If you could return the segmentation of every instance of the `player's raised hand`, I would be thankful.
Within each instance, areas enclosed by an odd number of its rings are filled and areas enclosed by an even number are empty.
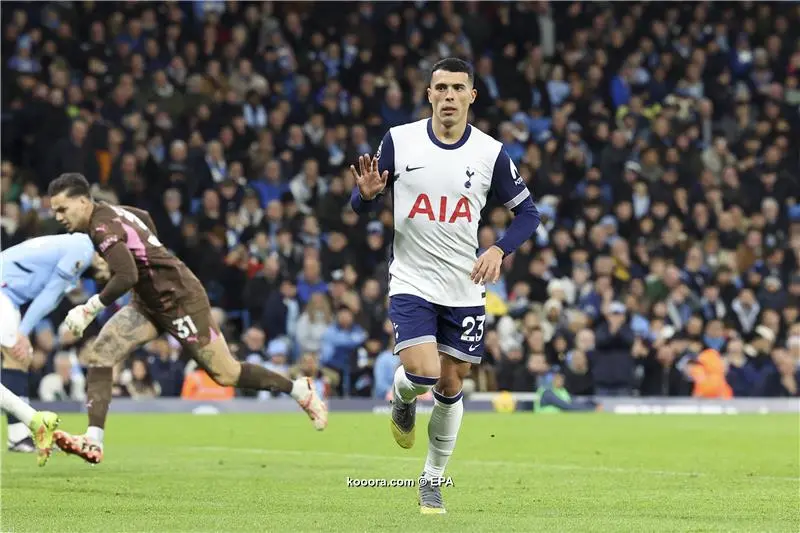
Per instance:
[[[386,186],[388,179],[388,171],[384,171],[381,175],[378,168],[378,158],[369,157],[369,153],[359,157],[358,166],[358,171],[353,164],[349,167],[359,189],[361,197],[365,200],[372,200],[383,191]]]
[[[479,257],[474,266],[470,277],[473,282],[477,284],[486,283],[494,283],[499,279],[500,275],[504,252],[498,246],[491,246]]]

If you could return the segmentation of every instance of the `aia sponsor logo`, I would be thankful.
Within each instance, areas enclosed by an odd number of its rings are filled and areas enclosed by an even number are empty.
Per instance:
[[[462,218],[468,222],[472,222],[472,215],[470,205],[467,197],[462,196],[456,201],[454,205],[449,205],[447,196],[441,196],[438,201],[432,201],[428,195],[423,193],[418,196],[413,206],[408,215],[409,220],[418,217],[425,217],[431,221],[445,222],[451,224],[456,222]]]

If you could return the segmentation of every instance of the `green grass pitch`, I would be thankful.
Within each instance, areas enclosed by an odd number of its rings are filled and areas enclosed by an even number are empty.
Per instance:
[[[416,478],[421,471],[427,447],[426,416],[420,416],[416,446],[407,452],[394,444],[384,415],[333,413],[328,430],[317,434],[302,414],[194,416],[188,415],[111,415],[107,429],[105,463],[93,468],[77,458],[56,454],[45,468],[37,468],[34,456],[2,453],[2,509],[0,529],[5,532],[253,532],[360,531],[437,532],[509,531],[622,532],[800,531],[800,426],[797,415],[659,416],[484,414],[467,412],[454,456],[447,470],[455,485],[444,490],[447,515],[420,516],[414,488],[347,488],[346,478]],[[85,429],[85,416],[67,416],[61,427],[77,432]]]

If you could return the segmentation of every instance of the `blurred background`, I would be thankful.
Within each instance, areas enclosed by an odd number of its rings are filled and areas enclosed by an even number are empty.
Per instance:
[[[387,397],[398,358],[392,355],[392,325],[386,321],[387,257],[392,235],[391,205],[369,218],[355,216],[348,204],[353,182],[348,169],[360,153],[374,153],[388,127],[430,116],[426,90],[430,65],[442,57],[457,56],[474,62],[477,96],[470,122],[500,140],[530,186],[543,220],[537,234],[505,261],[501,281],[488,287],[486,354],[467,382],[468,392],[557,390],[563,399],[576,395],[737,397],[798,395],[800,380],[800,215],[798,173],[800,169],[800,7],[797,3],[358,2],[118,2],[2,3],[2,248],[58,230],[45,193],[49,181],[64,171],[82,172],[92,184],[95,198],[149,210],[157,224],[160,238],[203,282],[236,357],[294,376],[309,375],[326,396]],[[126,299],[107,310],[79,342],[58,327],[68,310],[98,291],[95,281],[86,278],[35,331],[35,362],[31,372],[31,397],[45,400],[84,399],[84,356],[100,326]],[[115,396],[226,399],[242,393],[217,386],[183,354],[174,339],[165,337],[146,345],[115,371]],[[512,215],[492,200],[484,212],[478,241],[484,249],[501,236]]]

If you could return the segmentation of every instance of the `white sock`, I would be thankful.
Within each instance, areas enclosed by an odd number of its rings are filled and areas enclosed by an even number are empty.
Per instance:
[[[7,441],[9,445],[15,444],[31,436],[31,433],[27,425],[21,422],[19,422],[12,424],[8,425],[7,432]]]
[[[103,444],[104,430],[105,429],[94,426],[89,426],[86,432],[86,436],[90,439],[101,445]]]
[[[2,385],[0,385],[0,406],[2,410],[11,414],[17,418],[24,424],[26,428],[29,426],[36,411],[27,403],[25,399],[21,398]]]
[[[306,398],[306,396],[310,393],[310,389],[307,380],[304,378],[299,378],[293,382],[293,386],[290,392],[291,397],[298,402]]]
[[[395,372],[394,381],[394,397],[398,398],[405,403],[410,403],[414,401],[416,397],[429,391],[439,378],[434,378],[414,375],[406,372],[401,365]]]
[[[464,411],[461,391],[455,397],[446,397],[434,390],[434,405],[428,427],[429,443],[429,448],[424,470],[425,478],[439,478],[443,477],[446,465],[454,450]]]

